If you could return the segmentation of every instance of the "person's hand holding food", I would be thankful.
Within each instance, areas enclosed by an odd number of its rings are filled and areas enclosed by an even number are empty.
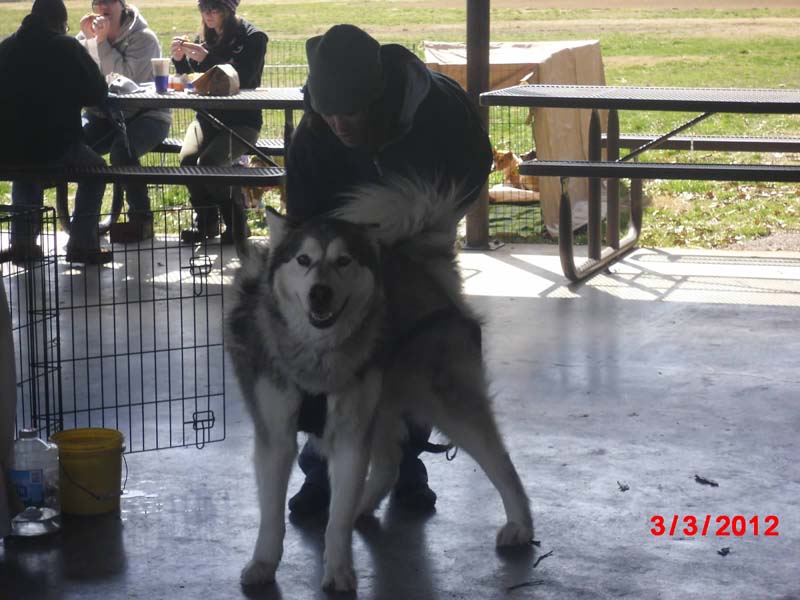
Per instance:
[[[79,24],[81,31],[87,40],[95,38],[95,20],[99,18],[103,18],[102,16],[94,13],[89,13],[82,17]]]
[[[176,60],[182,60],[185,56],[197,62],[201,62],[208,56],[208,50],[200,44],[192,43],[187,41],[183,38],[174,38],[171,47],[172,57]]]
[[[170,46],[170,54],[173,59],[177,61],[181,61],[186,57],[183,47],[187,40],[185,36],[181,37],[173,37]]]

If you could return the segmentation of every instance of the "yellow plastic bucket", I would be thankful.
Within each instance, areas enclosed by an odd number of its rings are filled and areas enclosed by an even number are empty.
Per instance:
[[[66,514],[81,515],[97,515],[119,510],[121,491],[121,472],[122,454],[124,450],[124,438],[122,433],[116,430],[99,428],[84,428],[57,432],[51,436],[51,441],[58,445],[60,468],[59,480],[61,511]]]

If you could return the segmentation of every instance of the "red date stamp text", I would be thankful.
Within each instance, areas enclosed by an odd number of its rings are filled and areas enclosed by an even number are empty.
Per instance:
[[[763,517],[738,515],[733,516],[725,515],[714,516],[709,514],[697,516],[693,515],[653,515],[649,521],[651,525],[650,532],[653,536],[671,536],[682,535],[687,537],[700,536],[734,537],[755,536],[778,537],[779,516],[769,515]]]

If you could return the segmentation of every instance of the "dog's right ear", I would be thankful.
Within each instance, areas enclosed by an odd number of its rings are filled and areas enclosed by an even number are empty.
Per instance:
[[[266,217],[269,230],[270,240],[271,247],[276,247],[283,239],[285,237],[288,226],[286,218],[271,207],[265,207]]]

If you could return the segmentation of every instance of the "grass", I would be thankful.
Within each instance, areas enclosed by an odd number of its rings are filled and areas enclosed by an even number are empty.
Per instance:
[[[532,8],[535,4],[516,0],[494,0],[491,7],[492,40],[600,39],[608,84],[623,85],[800,88],[800,8],[732,10],[701,7],[696,10],[591,8],[570,10]],[[717,247],[785,228],[800,229],[797,185],[738,186],[713,182],[652,182],[647,183],[645,193],[652,204],[646,211],[642,244]],[[294,2],[285,0],[243,0],[239,13],[266,30],[272,39],[267,62],[303,65],[302,43],[289,45],[274,42],[302,40],[340,22],[356,22],[384,42],[394,41],[416,46],[424,39],[459,41],[465,40],[465,3],[395,0]],[[697,126],[694,133],[740,135],[800,135],[800,115],[717,115]],[[173,35],[196,32],[199,20],[194,0],[136,1],[165,48]],[[693,114],[626,111],[620,114],[623,133],[666,131]],[[490,134],[495,144],[525,151],[530,148],[530,130],[518,124],[524,117],[517,114],[514,128],[493,119]],[[29,2],[0,3],[0,38],[13,32],[29,9]],[[799,156],[696,154],[688,159],[720,162],[799,161]],[[536,242],[540,226],[531,226],[529,209],[518,209],[508,217],[500,216],[494,227],[516,223],[521,237]],[[89,9],[89,2],[68,0],[71,31],[77,31],[79,18]],[[677,160],[676,152],[651,153],[651,160]],[[287,74],[289,85],[302,81],[302,69]],[[9,185],[0,182],[0,202],[8,202]],[[280,120],[266,125],[270,136],[279,135]],[[171,135],[181,136],[184,123],[174,125]],[[181,203],[183,196],[173,194],[165,203]]]

